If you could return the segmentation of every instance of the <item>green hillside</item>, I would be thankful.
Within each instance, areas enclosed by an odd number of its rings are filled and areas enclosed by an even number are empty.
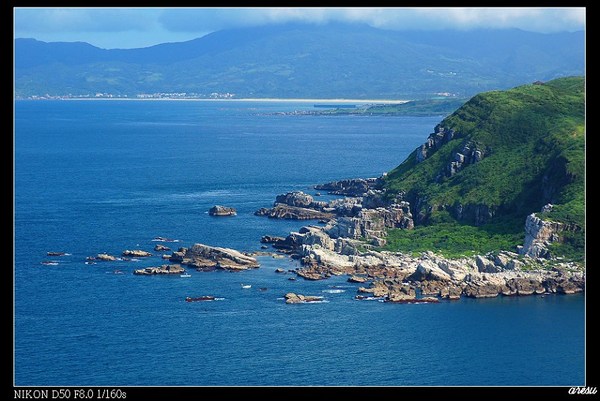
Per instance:
[[[565,249],[572,245],[582,251],[585,220],[584,176],[585,172],[585,82],[583,77],[572,77],[522,86],[509,90],[483,93],[474,97],[440,123],[425,145],[417,149],[399,166],[386,176],[388,196],[400,196],[410,202],[417,225],[430,226],[437,224],[464,224],[483,227],[503,227],[504,233],[511,231],[509,221],[515,221],[513,232],[522,231],[525,217],[549,203],[554,205],[552,211],[543,214],[543,218],[563,222],[582,229],[575,237],[566,240],[564,253],[577,253],[577,249]]]

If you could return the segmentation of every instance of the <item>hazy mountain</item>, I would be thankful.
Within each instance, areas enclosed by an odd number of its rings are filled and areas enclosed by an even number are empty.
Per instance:
[[[92,94],[99,92],[130,95],[159,92],[235,93],[237,97],[279,97],[414,98],[429,97],[438,92],[447,92],[462,96],[469,96],[484,90],[502,89],[528,82],[584,73],[584,32],[544,34],[513,30],[442,31],[388,31],[361,25],[335,24],[321,25],[286,24],[262,27],[222,30],[188,42],[162,44],[142,49],[101,49],[85,43],[47,43],[29,39],[15,39],[16,96],[43,95]]]

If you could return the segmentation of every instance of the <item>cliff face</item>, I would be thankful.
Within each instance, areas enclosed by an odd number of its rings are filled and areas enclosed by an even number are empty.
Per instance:
[[[572,224],[567,224],[554,221],[544,220],[533,213],[527,216],[525,224],[525,238],[524,245],[519,248],[519,254],[534,258],[547,258],[552,256],[549,246],[553,243],[559,242],[563,242],[564,232],[572,232],[579,233],[582,229],[578,225]]]

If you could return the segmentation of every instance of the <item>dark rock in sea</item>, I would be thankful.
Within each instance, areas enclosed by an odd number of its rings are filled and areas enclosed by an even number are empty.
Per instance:
[[[154,248],[154,251],[169,251],[172,249],[164,245],[160,244],[156,244]]]
[[[217,205],[216,205],[209,209],[209,215],[214,216],[236,216],[237,212],[235,208]]]
[[[314,281],[321,280],[325,278],[324,275],[319,272],[310,270],[308,269],[300,269],[296,271],[297,275],[305,279],[306,280]]]
[[[296,278],[294,277],[289,277],[288,280],[291,281],[296,281]]]
[[[148,257],[153,255],[149,252],[141,250],[125,250],[122,252],[122,256],[141,257]]]
[[[105,261],[114,261],[118,259],[115,256],[104,253],[99,253],[95,258],[96,260]]]
[[[420,287],[422,295],[431,296],[439,296],[446,299],[455,300],[459,299],[462,292],[462,287],[450,282],[444,281],[429,280],[425,280],[420,283]]]
[[[309,220],[313,219],[318,220],[328,220],[333,218],[335,214],[317,210],[300,207],[286,205],[284,204],[278,204],[272,208],[262,208],[255,212],[254,214],[258,216],[266,216],[270,218],[301,220]]]
[[[159,267],[149,267],[142,269],[135,270],[134,273],[136,275],[150,275],[173,274],[181,274],[185,272],[185,269],[178,264],[172,264],[168,265],[163,265]]]
[[[264,235],[266,236],[261,237],[260,243],[274,243],[281,242],[285,240],[285,238],[276,236]]]
[[[288,304],[309,303],[314,302],[318,302],[323,300],[323,297],[317,296],[307,296],[299,294],[292,293],[288,293],[286,294],[285,295],[286,303]]]
[[[165,237],[157,236],[152,239],[152,241],[165,242],[179,242],[179,240]]]
[[[217,298],[213,296],[201,296],[199,297],[186,297],[185,300],[187,302],[194,302],[209,301],[213,301]]]
[[[288,253],[299,249],[302,245],[302,240],[303,242],[302,236],[298,233],[293,232],[284,239],[278,240],[272,243],[272,246],[282,252]]]
[[[498,296],[502,289],[502,288],[495,284],[490,282],[479,281],[477,282],[469,282],[466,286],[463,291],[464,295],[468,297],[479,298],[487,298],[494,297]]]
[[[257,268],[260,266],[256,259],[246,255],[236,250],[227,248],[213,247],[206,245],[197,243],[190,248],[181,248],[172,254],[170,260],[179,263],[200,269],[208,269],[215,268],[229,270],[244,270],[252,268]]]
[[[543,286],[541,281],[535,280],[528,278],[522,278],[518,277],[507,280],[505,285],[502,289],[502,295],[523,295],[542,294],[546,292],[545,288]]]
[[[67,254],[64,252],[55,252],[49,251],[48,253],[47,251],[47,256],[64,256]]]
[[[392,302],[403,302],[414,301],[416,298],[416,293],[415,289],[408,285],[402,285],[399,287],[393,285],[388,287],[389,291],[387,301]]]
[[[556,281],[556,292],[564,294],[572,294],[584,291],[585,285],[585,280],[575,277],[568,278],[570,279],[565,278],[561,278]]]
[[[268,249],[269,247],[265,245],[262,245],[260,248],[264,250],[264,249]]]
[[[281,268],[277,268],[275,271],[275,273],[285,273],[285,270]]]

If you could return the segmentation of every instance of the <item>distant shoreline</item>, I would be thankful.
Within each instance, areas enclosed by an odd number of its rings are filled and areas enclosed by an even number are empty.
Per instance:
[[[401,104],[409,102],[411,100],[377,99],[324,99],[302,98],[245,98],[223,99],[184,98],[63,98],[49,99],[41,98],[39,99],[15,99],[15,101],[20,100],[24,100],[41,101],[45,100],[78,101],[164,101],[201,101],[206,102],[210,101],[225,102],[290,102],[301,103],[338,104],[342,103],[347,104],[355,103],[368,104],[372,103],[387,104]]]

